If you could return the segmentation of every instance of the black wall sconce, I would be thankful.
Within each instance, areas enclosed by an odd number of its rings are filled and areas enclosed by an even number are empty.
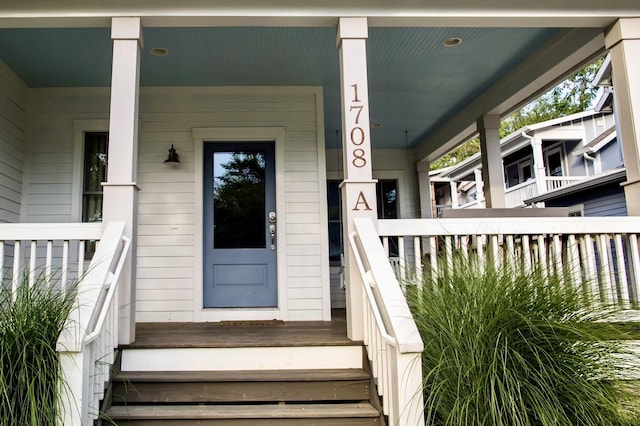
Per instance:
[[[163,162],[165,163],[180,163],[179,156],[176,151],[173,144],[172,144],[170,149],[168,150],[169,152],[168,158]]]

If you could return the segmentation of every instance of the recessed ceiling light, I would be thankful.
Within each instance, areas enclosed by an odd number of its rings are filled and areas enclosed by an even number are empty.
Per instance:
[[[458,37],[454,37],[446,39],[442,43],[444,47],[451,47],[456,46],[462,43],[462,39]]]
[[[155,56],[165,56],[169,54],[169,50],[165,48],[152,48],[150,51],[151,54]]]

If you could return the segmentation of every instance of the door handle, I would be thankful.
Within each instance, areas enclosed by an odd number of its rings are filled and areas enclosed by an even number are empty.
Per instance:
[[[275,250],[276,249],[275,240],[276,228],[275,224],[271,224],[269,227],[269,231],[271,236],[271,250]]]

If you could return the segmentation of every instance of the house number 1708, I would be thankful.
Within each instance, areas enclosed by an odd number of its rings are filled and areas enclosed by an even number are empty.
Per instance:
[[[355,126],[353,126],[349,132],[349,140],[352,145],[358,147],[364,144],[365,140],[365,132],[363,128],[359,126],[360,122],[360,117],[364,109],[364,105],[358,105],[361,101],[358,95],[358,84],[354,84],[349,87],[352,87],[354,92],[354,96],[351,102],[349,112],[355,112]],[[354,167],[361,168],[367,166],[367,161],[365,157],[366,153],[364,149],[360,148],[354,148],[352,152],[353,158],[351,161]]]

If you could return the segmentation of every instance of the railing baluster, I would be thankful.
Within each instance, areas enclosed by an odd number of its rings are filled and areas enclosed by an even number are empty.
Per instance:
[[[446,268],[447,273],[450,273],[452,269],[453,265],[452,241],[452,239],[456,237],[454,236],[446,236],[445,239],[445,265],[443,265],[443,268]]]
[[[505,262],[509,262],[509,267],[515,270],[516,266],[517,259],[516,252],[514,244],[514,235],[506,235],[505,237],[507,249],[505,255]]]
[[[84,275],[84,260],[85,246],[85,242],[84,240],[80,240],[78,244],[78,279],[82,278]]]
[[[562,277],[564,268],[562,256],[562,243],[559,234],[553,234],[552,244],[553,252],[554,254],[552,260],[554,264],[555,272],[558,277]]]
[[[414,261],[415,271],[414,271],[417,284],[420,289],[423,277],[422,270],[422,262],[421,237],[415,236],[413,240],[414,246]]]
[[[539,256],[538,258],[542,272],[546,277],[549,273],[548,266],[549,268],[547,255],[548,255],[546,240],[546,236],[543,234],[538,235],[538,252]]]
[[[531,251],[530,244],[530,240],[528,235],[522,235],[522,248],[524,264],[524,268],[526,273],[530,273],[532,269]]]
[[[431,278],[435,281],[438,275],[439,268],[438,267],[437,256],[437,252],[436,237],[430,235],[429,239],[430,255],[430,260]]]
[[[628,309],[631,307],[630,300],[631,302],[627,277],[627,268],[625,262],[625,254],[622,237],[620,234],[615,234],[614,239],[616,255],[615,255],[617,266],[617,275],[618,289],[620,293],[619,303],[623,308]]]
[[[406,258],[407,256],[405,248],[404,237],[399,235],[398,240],[399,259],[400,267],[400,276],[403,282],[406,282],[407,276],[407,260]]]
[[[491,254],[495,269],[499,269],[500,265],[499,254],[499,246],[498,235],[493,234],[495,235],[491,235],[490,240],[491,250]]]
[[[585,269],[589,287],[592,294],[597,300],[600,300],[600,294],[599,285],[596,267],[596,263],[594,247],[593,240],[590,234],[586,234],[584,238],[586,256]]]
[[[632,284],[632,296],[634,299],[634,307],[637,307],[637,305],[640,301],[640,255],[639,251],[637,234],[629,234],[629,245],[631,256],[630,263],[630,267],[631,271],[630,274],[632,279],[630,280]]]
[[[36,269],[37,247],[37,241],[33,239],[30,243],[30,250],[29,269],[28,276],[29,288],[32,288],[35,282],[36,276]]]
[[[52,268],[53,246],[53,241],[49,240],[47,241],[46,250],[46,266],[45,271],[46,277],[51,277]]]
[[[13,300],[15,301],[17,294],[19,284],[20,280],[20,262],[21,242],[16,239],[14,247],[13,272],[12,283],[12,290]]]
[[[4,277],[5,267],[4,263],[5,259],[5,248],[4,241],[0,240],[0,283],[4,283]]]
[[[569,256],[568,264],[570,269],[569,274],[572,280],[572,284],[574,287],[582,285],[581,284],[582,279],[580,267],[579,250],[578,243],[574,234],[570,234],[568,237],[568,258]]]
[[[69,257],[69,241],[64,239],[63,244],[62,264],[61,277],[61,289],[64,293],[66,290],[68,277]]]
[[[611,260],[610,251],[610,245],[607,236],[603,234],[599,234],[596,240],[598,248],[598,253],[600,257],[600,266],[602,271],[600,275],[602,280],[602,285],[603,287],[601,293],[605,303],[612,303],[617,299],[617,295],[615,295],[611,279],[611,275],[610,264]]]

